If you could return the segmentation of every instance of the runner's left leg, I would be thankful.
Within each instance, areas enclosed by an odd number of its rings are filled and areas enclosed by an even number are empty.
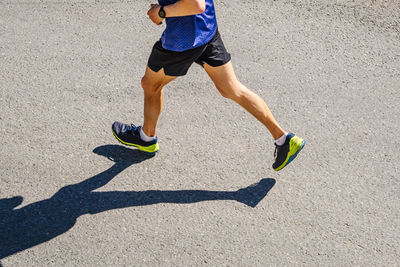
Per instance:
[[[205,70],[214,83],[221,95],[234,101],[243,107],[263,124],[265,125],[275,140],[285,134],[284,130],[278,124],[267,105],[259,96],[251,91],[238,80],[235,74],[231,61],[221,66],[215,67],[205,64],[203,66]]]

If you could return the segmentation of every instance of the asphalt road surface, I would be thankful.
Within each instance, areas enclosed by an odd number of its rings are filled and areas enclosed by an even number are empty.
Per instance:
[[[400,264],[400,151],[400,5],[398,0],[330,1],[215,0],[220,30],[240,80],[265,100],[283,128],[305,138],[308,144],[294,162],[280,172],[273,172],[273,140],[265,128],[236,104],[220,96],[200,66],[193,65],[187,76],[177,79],[165,88],[165,104],[158,131],[161,150],[154,158],[119,145],[110,131],[113,120],[142,124],[143,94],[140,83],[152,46],[165,27],[152,25],[146,14],[150,1],[138,0],[122,1],[90,0],[79,1],[43,0],[0,0],[0,266],[264,266],[268,265],[393,266]]]

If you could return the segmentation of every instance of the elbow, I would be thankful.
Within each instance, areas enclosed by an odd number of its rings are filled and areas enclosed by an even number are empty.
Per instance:
[[[206,5],[205,0],[196,0],[195,9],[196,14],[200,14],[203,13],[206,9]]]
[[[181,0],[181,2],[183,5],[187,14],[185,15],[195,15],[203,13],[206,9],[206,0]]]

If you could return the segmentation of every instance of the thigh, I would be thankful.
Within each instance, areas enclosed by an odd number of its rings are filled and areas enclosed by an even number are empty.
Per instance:
[[[233,90],[234,89],[239,85],[239,82],[235,74],[231,61],[229,61],[229,62],[221,66],[215,67],[213,67],[207,64],[204,64],[203,66],[208,75],[211,79],[219,91],[222,93]]]
[[[175,76],[170,76],[165,74],[164,69],[160,69],[160,70],[156,72],[151,69],[147,66],[146,69],[145,74],[142,79],[142,85],[144,89],[151,88],[159,88],[164,86],[178,77]]]

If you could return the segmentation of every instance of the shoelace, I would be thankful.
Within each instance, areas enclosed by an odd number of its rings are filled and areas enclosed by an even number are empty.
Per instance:
[[[125,127],[125,131],[128,132],[132,132],[136,130],[137,128],[138,127],[133,124],[130,125],[126,125]]]
[[[274,156],[275,160],[277,158],[277,154],[278,146],[279,145],[275,144]]]

